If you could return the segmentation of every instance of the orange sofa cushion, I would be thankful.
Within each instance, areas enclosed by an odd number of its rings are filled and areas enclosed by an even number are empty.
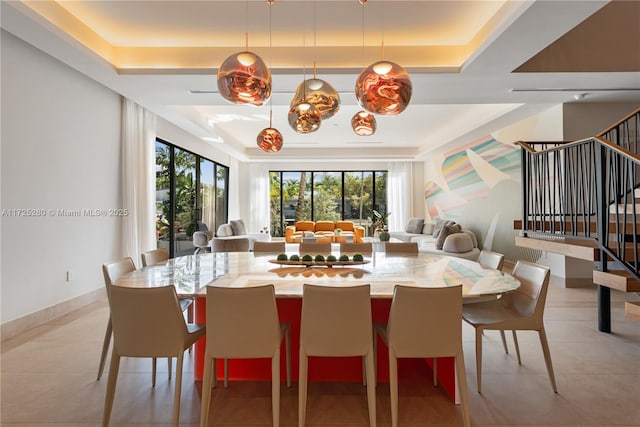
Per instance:
[[[321,220],[316,222],[315,227],[315,232],[333,232],[335,227],[335,223],[332,221]]]
[[[309,231],[314,232],[315,222],[313,221],[300,221],[296,222],[295,227],[296,232],[305,231]]]
[[[337,221],[335,224],[335,228],[339,228],[343,231],[352,232],[354,231],[354,225],[353,221]]]

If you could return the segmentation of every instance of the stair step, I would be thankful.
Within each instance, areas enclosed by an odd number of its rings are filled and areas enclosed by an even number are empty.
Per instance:
[[[609,214],[614,214],[618,213],[620,215],[624,214],[626,212],[627,215],[638,214],[640,214],[640,204],[635,204],[635,206],[632,204],[627,204],[625,205],[621,204],[616,207],[615,205],[611,205],[609,209]]]
[[[599,251],[597,243],[593,241],[562,238],[556,238],[552,239],[537,236],[533,237],[516,236],[515,241],[516,246],[561,254],[569,257],[591,261],[597,261],[599,258]]]
[[[597,242],[593,240],[585,240],[566,238],[554,238],[546,237],[542,235],[528,236],[529,237],[520,236],[516,236],[515,241],[516,246],[560,254],[573,258],[581,259],[589,261],[600,261],[599,250]],[[634,244],[629,242],[624,244],[625,248],[624,261],[635,262]],[[609,242],[609,248],[616,248],[615,242]]]
[[[631,319],[638,320],[640,320],[640,302],[625,302],[625,316]]]
[[[628,272],[623,270],[618,270],[614,271],[603,272],[599,271],[593,271],[593,282],[596,284],[608,287],[623,292],[640,292],[640,282]]]
[[[536,221],[531,220],[526,224],[528,225],[527,229],[542,232],[549,232],[552,230],[559,231],[563,230],[568,234],[572,232],[582,233],[587,229],[595,236],[597,229],[596,221],[586,222],[579,221],[575,225],[569,221],[544,221],[544,223],[538,220]],[[635,231],[634,228],[634,224],[630,222],[625,225],[625,232],[628,234],[632,234],[636,231],[640,230],[640,223],[636,225]],[[523,230],[523,225],[524,221],[520,220],[513,220],[513,230]],[[609,222],[609,231],[614,234],[616,225],[615,221]],[[638,218],[640,221],[640,210],[638,210]]]

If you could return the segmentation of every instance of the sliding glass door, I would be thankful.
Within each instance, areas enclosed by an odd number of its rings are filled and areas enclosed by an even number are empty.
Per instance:
[[[193,236],[194,231],[215,231],[218,225],[227,222],[228,216],[227,201],[228,171],[227,167],[158,139],[156,143],[156,228],[158,247],[166,247],[172,257],[194,253]]]

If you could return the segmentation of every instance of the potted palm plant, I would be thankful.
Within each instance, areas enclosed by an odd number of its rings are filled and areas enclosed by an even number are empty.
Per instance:
[[[386,222],[390,214],[390,212],[383,214],[374,209],[372,212],[374,216],[373,224],[375,231],[375,233],[380,241],[385,242],[390,240],[390,235],[387,228]]]

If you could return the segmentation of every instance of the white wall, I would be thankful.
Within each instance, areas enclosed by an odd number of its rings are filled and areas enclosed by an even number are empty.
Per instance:
[[[69,217],[54,216],[57,209],[75,210],[120,208],[119,186],[120,96],[2,30],[1,40],[2,126],[1,204],[4,214],[1,219],[2,237],[1,280],[1,321],[3,325],[7,322],[103,288],[101,263],[119,256],[121,222],[118,217],[92,217],[84,215]],[[11,209],[44,209],[46,216],[10,216]],[[66,271],[71,271],[71,282],[66,281]]]

